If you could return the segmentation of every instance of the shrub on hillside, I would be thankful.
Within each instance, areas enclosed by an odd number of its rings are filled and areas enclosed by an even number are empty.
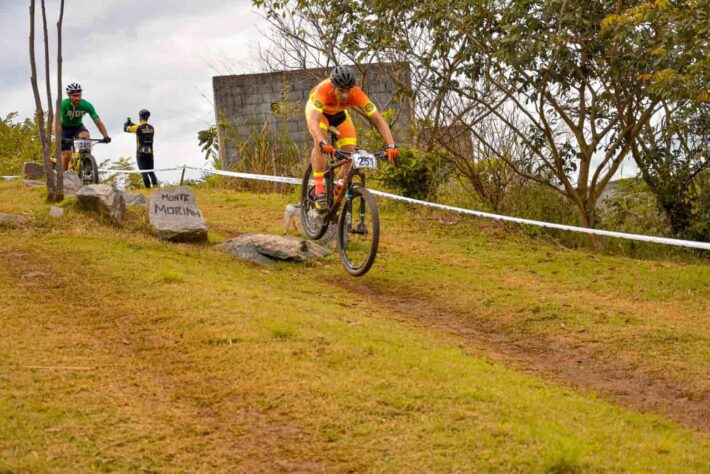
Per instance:
[[[16,121],[18,114],[13,111],[4,118],[0,118],[0,175],[19,175],[22,171],[23,162],[41,162],[42,158],[41,145],[37,128],[34,122],[28,118],[23,121]]]
[[[666,236],[671,235],[670,229],[659,209],[657,201],[644,182],[637,179],[627,179],[617,182],[615,191],[599,205],[599,227],[610,230],[623,232]]]
[[[405,196],[416,199],[429,200],[435,199],[443,183],[448,179],[449,169],[444,161],[437,155],[433,153],[425,153],[415,149],[406,149],[401,151],[398,167],[389,165],[382,168],[373,176],[375,180],[381,183],[388,188],[400,193]]]

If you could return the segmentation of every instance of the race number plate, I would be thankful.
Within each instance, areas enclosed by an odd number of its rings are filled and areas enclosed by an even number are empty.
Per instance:
[[[78,151],[80,151],[91,150],[92,146],[92,142],[89,140],[81,139],[77,139],[76,141],[75,139],[75,144]]]
[[[353,167],[356,169],[377,169],[377,161],[374,155],[363,151],[358,151],[352,154],[352,159]]]

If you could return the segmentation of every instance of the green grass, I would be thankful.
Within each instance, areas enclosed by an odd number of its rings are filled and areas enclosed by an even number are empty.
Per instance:
[[[65,219],[49,220],[38,192],[0,182],[0,212],[24,212],[36,217],[30,228],[0,229],[0,334],[0,471],[136,471],[511,472],[704,472],[710,460],[708,435],[684,428],[662,416],[637,413],[587,393],[575,393],[461,348],[457,339],[403,319],[396,309],[371,296],[376,289],[389,296],[426,300],[461,318],[500,319],[505,331],[568,338],[572,327],[602,349],[639,353],[666,368],[685,361],[690,368],[673,372],[680,380],[700,384],[707,377],[706,330],[700,310],[707,304],[708,289],[696,281],[708,275],[707,264],[637,261],[562,250],[519,238],[495,238],[464,222],[454,227],[384,204],[383,250],[370,275],[360,280],[347,279],[334,256],[315,266],[280,264],[266,268],[234,261],[207,245],[167,244],[145,235],[142,210],[132,211],[126,224],[118,231],[68,206]],[[218,242],[241,232],[281,232],[283,206],[290,197],[198,190],[198,201]],[[634,282],[633,297],[619,285]],[[622,340],[631,334],[635,338],[625,347]],[[611,266],[626,269],[621,276]]]

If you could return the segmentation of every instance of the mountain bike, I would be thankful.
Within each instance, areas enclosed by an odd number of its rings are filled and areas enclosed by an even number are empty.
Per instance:
[[[312,179],[312,164],[308,165],[303,175],[301,191],[301,222],[304,233],[311,239],[318,239],[323,236],[330,225],[337,222],[337,231],[336,235],[339,257],[346,271],[352,276],[362,276],[368,272],[375,260],[379,242],[379,216],[375,200],[366,188],[365,170],[377,168],[377,160],[386,160],[385,152],[371,153],[363,149],[358,149],[352,152],[337,150],[334,157],[329,158],[324,175],[324,185],[327,197],[328,208],[325,213],[320,213],[315,206],[315,189]],[[337,171],[344,167],[347,171],[342,179],[336,178]]]
[[[66,143],[71,143],[73,146],[73,153],[69,165],[69,169],[73,169],[84,185],[89,184],[98,184],[99,179],[98,167],[94,156],[90,153],[95,143],[105,143],[105,139],[96,139],[74,138],[72,139],[62,139]]]

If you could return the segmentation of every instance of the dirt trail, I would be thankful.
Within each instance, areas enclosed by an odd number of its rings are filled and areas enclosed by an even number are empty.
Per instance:
[[[347,290],[377,307],[385,309],[396,315],[397,320],[419,327],[443,332],[459,341],[461,347],[496,362],[534,374],[546,380],[577,390],[598,393],[609,400],[636,410],[661,414],[686,426],[705,432],[710,431],[710,395],[684,386],[680,383],[655,377],[637,370],[626,361],[619,359],[601,359],[585,347],[573,347],[564,340],[551,338],[536,338],[528,334],[511,332],[494,321],[476,317],[473,313],[461,314],[429,295],[416,294],[403,288],[384,288],[366,280],[338,277],[333,281],[337,286]]]

